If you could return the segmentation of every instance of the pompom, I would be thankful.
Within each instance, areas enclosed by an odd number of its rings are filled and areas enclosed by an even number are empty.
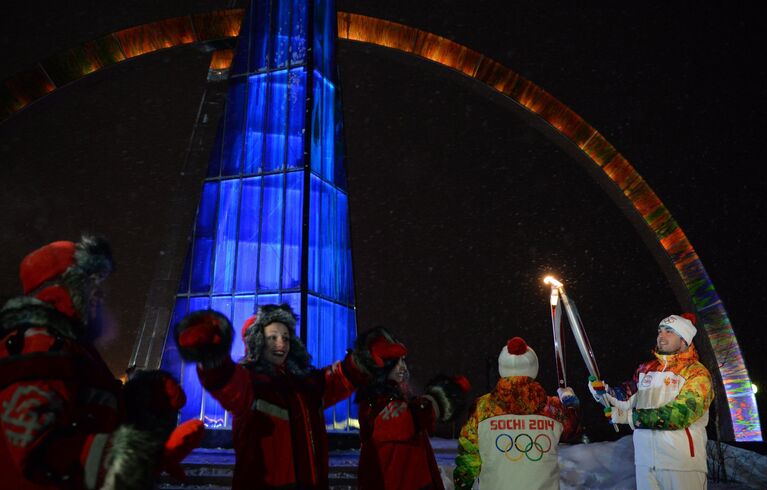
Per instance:
[[[463,393],[468,393],[471,389],[471,385],[469,381],[464,375],[459,375],[452,378],[452,379],[458,386]]]
[[[518,337],[514,337],[507,342],[507,349],[509,354],[514,355],[520,355],[524,354],[527,350],[527,344],[522,338]]]
[[[694,325],[698,324],[697,323],[697,318],[695,314],[694,313],[686,312],[687,313],[682,313],[680,316],[686,319],[692,323]]]

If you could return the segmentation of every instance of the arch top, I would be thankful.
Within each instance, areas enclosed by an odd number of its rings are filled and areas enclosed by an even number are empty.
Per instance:
[[[636,211],[664,254],[670,261],[701,319],[719,365],[729,408],[734,439],[738,441],[762,441],[759,415],[747,369],[727,313],[699,257],[681,228],[655,193],[629,162],[594,128],[568,107],[543,89],[502,64],[467,47],[435,34],[386,20],[345,12],[337,12],[337,37],[348,41],[368,43],[404,52],[448,67],[495,90],[539,118],[576,147],[589,162],[614,184],[627,203]],[[32,67],[7,78],[0,86],[0,123],[56,89],[97,71],[129,59],[163,49],[195,43],[205,43],[237,37],[244,9],[227,9],[166,19],[118,31],[60,52],[37,63]],[[221,71],[227,63],[217,56],[215,70]]]

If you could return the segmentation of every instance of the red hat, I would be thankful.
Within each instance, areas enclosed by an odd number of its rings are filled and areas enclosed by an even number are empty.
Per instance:
[[[24,293],[51,304],[59,311],[70,317],[86,320],[85,311],[91,289],[105,278],[113,269],[111,250],[108,243],[102,238],[86,236],[77,243],[66,241],[55,241],[30,253],[21,261],[19,273]]]

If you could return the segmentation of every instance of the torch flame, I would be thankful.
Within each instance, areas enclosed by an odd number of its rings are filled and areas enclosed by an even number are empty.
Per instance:
[[[543,280],[545,284],[547,284],[557,288],[561,288],[564,284],[562,283],[552,276],[546,276]]]

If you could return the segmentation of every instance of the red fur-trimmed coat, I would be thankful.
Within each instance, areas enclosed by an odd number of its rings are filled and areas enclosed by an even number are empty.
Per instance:
[[[443,490],[443,484],[428,435],[434,431],[436,416],[432,401],[424,396],[407,400],[397,397],[379,395],[370,400],[360,403],[360,418],[361,448],[358,475],[358,485],[361,490],[413,490],[430,489]]]
[[[362,377],[348,355],[345,360],[322,369],[314,369],[302,377],[283,370],[273,374],[255,371],[228,359],[219,367],[208,369],[197,368],[201,383],[222,406],[233,413],[233,439],[236,458],[232,489],[292,488],[305,489],[328,489],[328,448],[323,409],[349,397],[356,389],[352,380]]]
[[[122,418],[122,385],[111,373],[96,350],[75,338],[69,321],[46,305],[25,297],[3,310],[3,328],[0,332],[0,487],[15,490],[32,490],[56,488],[76,489],[96,485],[103,475],[103,459],[108,434],[116,430]]]

